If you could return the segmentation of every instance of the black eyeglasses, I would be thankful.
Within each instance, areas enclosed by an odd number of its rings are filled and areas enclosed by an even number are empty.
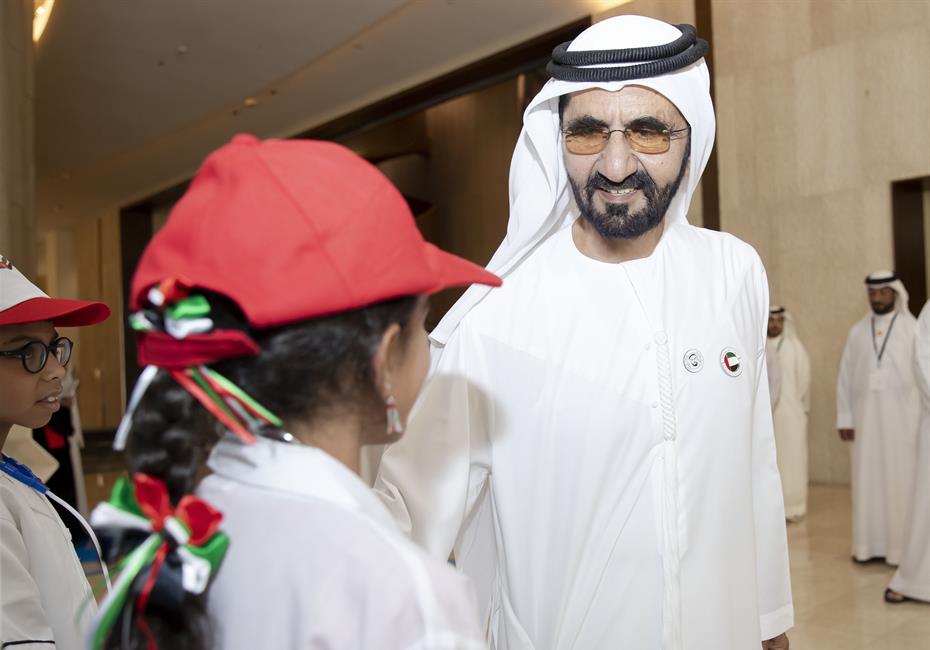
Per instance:
[[[17,357],[21,359],[24,369],[28,372],[34,374],[41,372],[46,365],[50,354],[54,355],[60,365],[65,368],[70,359],[74,343],[66,337],[59,337],[47,345],[39,341],[33,341],[16,350],[6,351],[0,351],[0,357]]]

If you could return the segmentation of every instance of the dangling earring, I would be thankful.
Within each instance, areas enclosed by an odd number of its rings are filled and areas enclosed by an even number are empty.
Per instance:
[[[387,382],[386,389],[388,396],[385,401],[386,409],[386,417],[387,421],[386,428],[387,435],[399,435],[405,430],[401,421],[400,413],[395,400],[390,382]]]

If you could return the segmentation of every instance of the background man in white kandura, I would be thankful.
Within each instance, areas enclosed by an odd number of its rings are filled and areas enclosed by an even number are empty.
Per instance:
[[[865,278],[871,310],[851,328],[843,354],[838,378],[837,401],[837,426],[841,439],[852,444],[853,558],[861,562],[881,558],[891,565],[897,565],[901,559],[913,484],[920,399],[913,368],[914,342],[916,319],[908,310],[908,296],[903,284],[892,271],[878,271]]]
[[[506,278],[498,294],[469,290],[433,332],[434,368],[405,438],[385,451],[376,487],[413,538],[441,558],[454,549],[457,563],[477,583],[492,649],[740,650],[788,647],[784,633],[793,622],[785,525],[764,359],[768,302],[766,274],[755,250],[730,235],[692,227],[685,221],[689,204],[713,146],[715,123],[702,42],[691,29],[637,16],[619,16],[596,24],[553,52],[549,81],[529,105],[511,166],[509,233],[488,266]]]
[[[921,412],[915,461],[915,477],[911,492],[912,498],[903,554],[899,567],[885,593],[885,601],[895,603],[910,599],[930,602],[930,301],[927,301],[919,314],[916,327],[914,370],[920,393]]]
[[[769,314],[767,347],[769,360],[773,359],[778,369],[778,397],[775,401],[773,411],[778,466],[783,488],[786,519],[796,522],[807,513],[808,475],[808,455],[807,436],[808,416],[810,409],[810,364],[807,352],[797,335],[793,316],[783,306],[771,306]]]

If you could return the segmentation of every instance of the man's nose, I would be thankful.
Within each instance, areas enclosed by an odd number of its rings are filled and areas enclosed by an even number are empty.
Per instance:
[[[625,136],[622,132],[616,131],[611,133],[605,149],[600,153],[596,170],[609,180],[618,184],[637,171],[639,163]]]

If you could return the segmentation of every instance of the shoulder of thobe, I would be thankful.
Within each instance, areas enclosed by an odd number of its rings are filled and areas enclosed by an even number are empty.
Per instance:
[[[750,300],[754,315],[764,313],[764,322],[767,328],[768,316],[768,285],[766,272],[760,256],[753,246],[728,233],[713,233],[714,237],[712,249],[714,254],[725,260],[726,275],[727,279],[739,278],[741,282],[731,283],[732,289],[727,289],[727,303],[732,309],[740,300]],[[763,332],[762,345],[767,339],[767,335]]]
[[[754,330],[757,334],[756,347],[756,356],[759,357],[765,353],[765,344],[767,340],[767,331],[769,304],[769,295],[767,274],[761,259],[753,247],[738,240],[742,246],[736,249],[746,266],[744,290],[756,320]]]

